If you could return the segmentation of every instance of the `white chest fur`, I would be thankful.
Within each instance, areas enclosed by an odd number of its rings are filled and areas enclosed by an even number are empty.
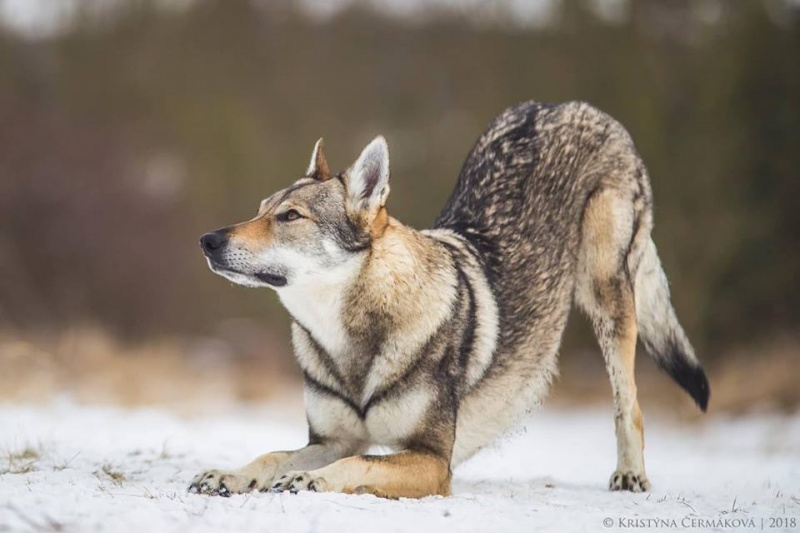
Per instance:
[[[354,260],[329,270],[317,273],[313,280],[289,285],[277,291],[281,301],[296,321],[313,334],[314,339],[334,358],[343,356],[346,352],[349,341],[342,319],[344,311],[344,296],[347,288],[357,275],[360,268],[360,262]]]
[[[309,388],[305,392],[306,408],[309,422],[316,433],[325,437],[332,437],[370,444],[394,447],[399,447],[418,431],[433,400],[432,391],[423,386],[406,392],[396,398],[389,398],[369,408],[363,418],[351,406],[335,396]]]
[[[433,399],[432,391],[424,386],[404,393],[395,398],[388,398],[374,406],[366,413],[365,422],[371,444],[394,446],[400,445],[407,439],[414,435],[425,418],[426,413],[430,407]]]
[[[348,343],[348,337],[341,320],[342,299],[340,292],[327,287],[321,287],[315,288],[306,286],[301,288],[287,288],[279,292],[280,299],[295,320],[304,328],[313,333],[314,339],[319,342],[326,352],[334,357],[340,356],[345,353]]]

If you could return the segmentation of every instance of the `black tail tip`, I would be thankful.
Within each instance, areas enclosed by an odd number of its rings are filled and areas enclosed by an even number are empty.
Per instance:
[[[673,378],[694,400],[698,406],[703,412],[707,411],[710,394],[710,388],[708,380],[704,370],[700,364],[695,363],[682,359],[673,359],[670,365],[665,369]]]

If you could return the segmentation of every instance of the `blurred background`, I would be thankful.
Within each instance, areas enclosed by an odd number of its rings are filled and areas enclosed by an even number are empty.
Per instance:
[[[620,120],[630,131],[650,171],[655,199],[655,240],[671,282],[675,307],[712,379],[712,411],[737,412],[764,409],[795,410],[800,404],[800,208],[800,2],[788,0],[333,0],[0,0],[0,400],[32,402],[65,394],[80,401],[167,405],[181,410],[229,402],[259,402],[287,394],[299,401],[300,378],[291,356],[288,317],[271,291],[239,288],[209,272],[197,244],[200,233],[253,216],[262,198],[302,176],[316,138],[324,136],[330,165],[343,170],[376,133],[387,136],[392,157],[391,214],[416,228],[428,227],[447,198],[467,152],[489,121],[507,106],[525,100],[586,100]],[[600,354],[584,318],[574,315],[561,354],[562,376],[555,386],[555,402],[611,402]],[[662,405],[681,413],[694,413],[692,403],[645,357],[637,359],[643,408]]]

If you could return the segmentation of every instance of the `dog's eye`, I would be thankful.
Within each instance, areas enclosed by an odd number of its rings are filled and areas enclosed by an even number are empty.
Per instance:
[[[278,216],[279,220],[284,221],[293,221],[304,217],[297,211],[293,209],[291,209],[283,213]]]

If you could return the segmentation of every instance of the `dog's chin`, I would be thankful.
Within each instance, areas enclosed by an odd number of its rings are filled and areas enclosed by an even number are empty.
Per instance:
[[[212,271],[230,281],[238,285],[253,288],[261,287],[265,285],[254,277],[237,272],[219,268],[212,268]]]
[[[234,283],[242,286],[254,288],[265,287],[276,289],[287,285],[288,281],[286,276],[267,272],[263,272],[252,274],[247,274],[229,269],[209,261],[209,266],[212,271]]]

